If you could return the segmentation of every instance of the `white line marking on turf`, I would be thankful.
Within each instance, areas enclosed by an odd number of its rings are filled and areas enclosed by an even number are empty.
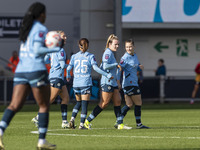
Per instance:
[[[79,136],[86,137],[102,137],[117,138],[136,138],[149,139],[153,139],[151,138],[156,139],[200,139],[200,137],[167,137],[151,136],[125,136],[109,135],[91,135],[75,134],[66,134],[50,133],[46,133],[49,135],[64,136],[71,136],[75,137],[77,136],[81,137]],[[37,131],[32,131],[29,133],[35,134],[39,134],[39,132]],[[47,130],[50,131],[52,130]]]
[[[117,130],[114,128],[93,128],[90,130],[107,130],[111,129],[112,130]],[[56,131],[63,130],[61,131],[66,130],[73,130],[71,129],[53,129],[51,130],[47,130],[50,131]]]

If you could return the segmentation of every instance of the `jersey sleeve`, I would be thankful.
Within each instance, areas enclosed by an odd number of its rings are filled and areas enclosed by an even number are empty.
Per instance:
[[[140,63],[138,58],[136,54],[135,53],[136,60],[136,62],[139,66]]]
[[[125,68],[126,64],[126,60],[122,57],[120,60],[120,61],[119,65],[123,68]]]
[[[35,33],[33,39],[34,37],[34,41],[40,42],[44,42],[45,40],[46,35],[48,31],[45,27],[44,29],[41,29],[39,30]]]
[[[90,58],[91,64],[92,65],[97,65],[97,63],[94,55],[92,54]]]
[[[72,54],[71,59],[69,63],[69,66],[73,67],[74,65],[74,54],[73,56]]]
[[[61,61],[65,61],[66,59],[66,55],[64,49],[63,49],[59,51],[58,54],[58,60]]]
[[[111,57],[111,53],[105,52],[104,53],[102,58],[102,62],[107,63],[109,64],[110,62]]]
[[[50,64],[50,55],[51,54],[47,53],[44,58],[45,64]]]

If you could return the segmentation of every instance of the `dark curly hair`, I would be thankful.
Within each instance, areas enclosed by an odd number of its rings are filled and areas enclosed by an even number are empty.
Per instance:
[[[30,6],[23,19],[19,32],[19,37],[20,41],[21,41],[25,42],[30,31],[32,27],[34,20],[39,18],[42,13],[45,13],[46,9],[45,5],[39,2],[36,2],[34,3]]]

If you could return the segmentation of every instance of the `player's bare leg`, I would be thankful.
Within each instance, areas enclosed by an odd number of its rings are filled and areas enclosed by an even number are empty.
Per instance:
[[[22,107],[26,99],[26,98],[30,91],[30,86],[28,85],[16,85],[13,89],[13,93],[11,102],[10,104],[5,111],[1,121],[0,122],[0,150],[4,150],[3,137],[4,132],[5,130],[8,126],[13,117],[14,117],[15,113],[19,111]]]

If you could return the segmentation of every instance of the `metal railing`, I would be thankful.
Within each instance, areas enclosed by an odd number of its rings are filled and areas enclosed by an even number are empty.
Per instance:
[[[1,91],[4,91],[0,94],[2,95],[2,94],[4,95],[0,98],[3,98],[3,104],[6,105],[8,104],[8,88],[12,88],[13,87],[8,87],[8,81],[12,81],[13,79],[13,77],[1,76],[0,77],[0,81],[3,81],[3,88],[1,88]]]
[[[190,100],[192,91],[194,87],[195,82],[194,79],[196,77],[189,76],[191,77],[181,76],[171,76],[163,77],[165,76],[161,76],[159,77],[144,77],[143,82],[141,86],[142,96],[143,101],[157,101],[160,103],[165,103],[165,101],[188,101]],[[13,82],[13,77],[4,76],[0,76],[0,103],[4,105],[7,105],[10,101],[12,96]],[[30,96],[27,98],[29,103],[35,103],[33,96]],[[96,87],[94,92],[93,90],[93,92],[98,93],[100,88]],[[198,92],[196,97],[198,97],[200,97],[200,92]],[[96,99],[99,101],[100,97]],[[96,79],[96,81],[100,80],[101,79]],[[200,100],[199,98],[195,100]]]

